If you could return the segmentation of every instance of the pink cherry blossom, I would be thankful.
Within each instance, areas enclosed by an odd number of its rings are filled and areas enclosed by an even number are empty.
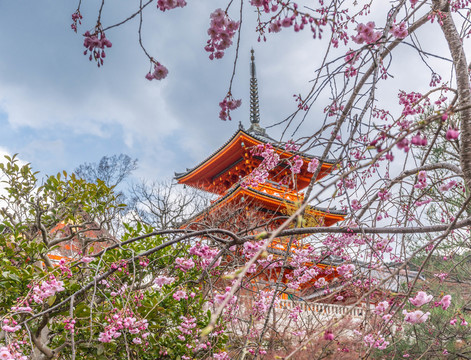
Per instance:
[[[417,310],[412,312],[407,312],[407,310],[404,310],[403,313],[405,316],[405,321],[410,323],[413,324],[418,324],[426,322],[430,314],[430,312],[425,313],[421,310]]]
[[[175,280],[176,279],[172,277],[162,276],[158,276],[158,277],[154,279],[154,284],[156,284],[158,288],[162,288],[164,285],[168,285],[173,283]]]
[[[89,263],[95,259],[91,257],[83,257],[81,260],[81,262],[85,263]]]
[[[210,53],[209,59],[213,60],[214,58],[218,59],[222,58],[226,49],[232,45],[232,38],[234,37],[235,33],[239,27],[239,22],[234,21],[229,18],[225,11],[221,9],[216,9],[210,16],[211,20],[209,29],[208,30],[208,34],[210,38],[205,46],[205,50]]]
[[[331,330],[327,330],[324,334],[324,339],[328,341],[330,341],[334,340],[334,335],[332,331]]]
[[[412,137],[411,142],[413,145],[422,146],[426,146],[428,142],[426,136],[422,137],[419,131],[415,136]]]
[[[41,304],[46,299],[54,295],[58,292],[65,290],[63,286],[63,281],[57,281],[55,277],[51,276],[48,281],[44,281],[39,285],[33,286],[32,298],[34,302]]]
[[[374,31],[375,26],[375,22],[368,22],[367,24],[359,23],[356,29],[358,33],[356,36],[352,36],[352,39],[355,43],[360,44],[366,43],[367,44],[371,44],[376,42],[380,39],[382,35],[380,31]]]
[[[389,306],[389,302],[387,301],[383,301],[379,303],[378,304],[375,308],[375,313],[379,315],[383,313],[387,310]]]
[[[195,265],[194,261],[192,259],[180,258],[176,258],[175,261],[176,265],[177,263],[176,267],[180,269],[184,272],[186,272],[194,267]]]
[[[317,170],[317,168],[319,165],[319,160],[317,158],[313,158],[308,165],[307,170],[308,172],[313,173]]]
[[[453,180],[452,180],[446,184],[443,184],[439,186],[439,190],[442,192],[444,192],[448,191],[452,188],[457,184],[457,181]]]
[[[418,307],[422,306],[423,305],[432,301],[433,297],[432,295],[428,295],[423,291],[419,291],[415,297],[416,298],[409,298],[409,301],[414,305]]]
[[[444,310],[448,309],[448,308],[451,304],[451,295],[446,295],[441,299],[440,303],[443,309]]]
[[[90,52],[89,59],[91,62],[94,58],[99,68],[103,63],[103,59],[107,56],[104,49],[108,47],[108,48],[112,47],[112,43],[106,38],[105,34],[102,30],[98,30],[92,34],[88,31],[85,32],[83,36],[85,37],[83,45],[86,49],[83,54],[86,55]]]
[[[186,1],[184,0],[158,0],[157,3],[157,8],[164,12],[164,11],[174,9],[178,7],[182,8],[187,5]]]
[[[401,22],[399,25],[395,25],[395,24],[391,27],[390,32],[391,34],[392,32],[393,36],[399,39],[403,39],[408,36],[407,26],[405,22]]]
[[[147,74],[146,74],[145,78],[150,81],[154,80],[161,80],[165,78],[168,74],[168,69],[164,66],[158,62],[157,61],[154,65],[154,69],[152,73],[150,72]]]
[[[414,185],[415,188],[420,189],[424,189],[427,185],[427,172],[425,171],[419,171],[418,176],[417,175],[418,180],[417,184]]]
[[[293,162],[291,166],[291,172],[294,174],[298,174],[302,171],[301,170],[303,164],[303,160],[297,155],[293,158]]]
[[[450,127],[447,131],[446,134],[446,138],[447,140],[452,141],[458,139],[459,135],[459,131],[456,129]]]
[[[354,275],[352,274],[355,269],[355,265],[353,264],[345,264],[338,267],[337,266],[337,271],[339,275],[344,277],[347,279],[349,279]]]
[[[178,290],[172,295],[175,300],[180,301],[182,299],[188,299],[188,297],[185,291],[183,290]]]
[[[232,95],[228,94],[223,100],[223,101],[219,103],[221,110],[219,114],[219,118],[224,121],[228,119],[231,120],[230,111],[232,111],[240,107],[242,102],[241,99],[233,99]]]

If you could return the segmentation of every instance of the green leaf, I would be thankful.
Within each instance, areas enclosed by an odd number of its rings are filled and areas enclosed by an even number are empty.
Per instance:
[[[51,296],[49,297],[47,303],[48,301],[49,306],[52,306],[54,303],[56,299],[56,295]]]

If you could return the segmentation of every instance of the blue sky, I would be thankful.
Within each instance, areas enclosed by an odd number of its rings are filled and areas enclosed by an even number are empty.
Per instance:
[[[248,126],[249,70],[250,47],[255,47],[261,88],[262,122],[266,125],[286,116],[292,108],[282,109],[279,99],[283,97],[293,107],[292,96],[300,79],[293,75],[294,68],[283,69],[281,60],[287,49],[275,49],[257,43],[252,12],[247,11],[247,27],[243,28],[243,40],[233,94],[243,100],[243,107],[234,113],[232,122],[224,122],[218,119],[219,103],[227,91],[235,49],[230,50],[222,61],[210,61],[204,49],[210,12],[222,4],[216,1],[201,2],[189,1],[188,7],[163,13],[153,7],[144,14],[144,41],[152,54],[169,68],[169,76],[163,81],[147,81],[144,77],[149,68],[149,62],[139,49],[137,42],[137,22],[133,21],[120,28],[108,32],[107,36],[114,44],[108,51],[104,66],[99,69],[83,55],[83,39],[80,34],[93,27],[96,8],[85,1],[83,11],[84,19],[78,35],[70,30],[71,16],[76,6],[75,2],[54,0],[32,1],[0,1],[0,40],[3,50],[0,59],[0,147],[7,153],[17,153],[41,172],[54,173],[62,169],[71,170],[81,163],[98,161],[103,155],[125,153],[139,159],[140,165],[137,175],[149,179],[165,179],[171,177],[174,171],[180,171],[197,163],[225,141],[237,128],[239,120]],[[134,7],[121,0],[104,4],[104,23],[109,24],[124,17]],[[289,81],[279,77],[277,86],[270,74],[279,72],[291,77]]]
[[[290,29],[269,37],[267,43],[258,43],[255,31],[255,14],[249,4],[245,5],[242,39],[233,95],[243,101],[242,107],[233,114],[233,120],[225,122],[218,119],[218,103],[225,97],[233,64],[234,48],[227,52],[224,60],[210,61],[204,49],[210,13],[225,3],[216,0],[202,1],[188,0],[188,7],[162,13],[152,4],[144,15],[144,42],[151,54],[168,67],[169,75],[165,80],[148,82],[144,77],[149,68],[149,62],[137,45],[137,20],[106,33],[114,46],[108,50],[104,66],[99,69],[83,55],[82,33],[93,28],[97,11],[97,2],[83,1],[83,23],[76,35],[70,28],[71,16],[77,6],[74,1],[44,0],[0,1],[0,42],[2,49],[0,60],[0,152],[17,153],[42,173],[54,173],[63,169],[70,171],[83,162],[96,162],[104,155],[125,153],[140,160],[136,177],[152,180],[164,180],[185,169],[198,163],[224,142],[237,129],[239,120],[248,128],[249,122],[249,68],[250,48],[255,47],[260,94],[262,125],[268,126],[281,120],[297,108],[292,95],[309,90],[309,80],[320,61],[325,41],[314,40],[308,31],[297,35]],[[124,18],[137,6],[137,1],[116,0],[105,3],[103,23],[108,25]],[[326,98],[321,98],[316,110],[311,112],[299,135],[309,134],[321,124]],[[409,55],[396,59],[406,75],[394,81],[410,82],[412,72],[417,81],[428,84],[429,74],[421,75],[410,65]],[[269,129],[272,136],[279,136],[283,128]],[[239,11],[233,8],[231,14]]]

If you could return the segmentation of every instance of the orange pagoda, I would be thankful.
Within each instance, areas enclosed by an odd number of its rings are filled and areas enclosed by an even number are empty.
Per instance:
[[[308,165],[314,157],[308,154],[285,150],[283,146],[277,146],[275,140],[269,137],[260,124],[258,89],[255,71],[254,55],[252,49],[251,64],[250,97],[250,127],[246,131],[240,123],[238,131],[217,150],[195,167],[182,173],[175,173],[175,178],[179,183],[211,193],[217,196],[209,207],[186,223],[186,227],[198,228],[198,224],[204,223],[208,226],[225,228],[239,234],[257,233],[263,230],[272,231],[283,222],[299,205],[305,196],[302,192],[310,183],[313,174],[307,171]],[[280,158],[278,166],[271,170],[267,179],[264,183],[254,186],[244,185],[244,181],[263,161],[262,157],[251,154],[251,149],[271,143]],[[309,206],[304,214],[308,226],[330,226],[344,219],[345,213],[313,206]],[[297,155],[303,162],[301,171],[293,177],[285,159],[291,159]],[[286,250],[287,240],[276,239],[270,246],[270,252],[278,256]],[[335,161],[324,161],[316,180],[321,179],[333,170]],[[299,248],[304,246],[299,243],[293,247]],[[326,267],[321,264],[315,264],[319,267]],[[276,274],[267,277],[273,279]],[[292,179],[288,182],[282,180]]]

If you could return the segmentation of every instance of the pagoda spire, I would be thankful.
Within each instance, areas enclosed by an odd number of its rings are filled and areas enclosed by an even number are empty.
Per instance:
[[[250,84],[250,119],[251,125],[248,132],[264,136],[266,135],[265,129],[260,127],[260,117],[259,104],[258,87],[256,75],[256,70],[254,52],[253,47],[251,50],[251,60],[250,71],[251,75]]]

